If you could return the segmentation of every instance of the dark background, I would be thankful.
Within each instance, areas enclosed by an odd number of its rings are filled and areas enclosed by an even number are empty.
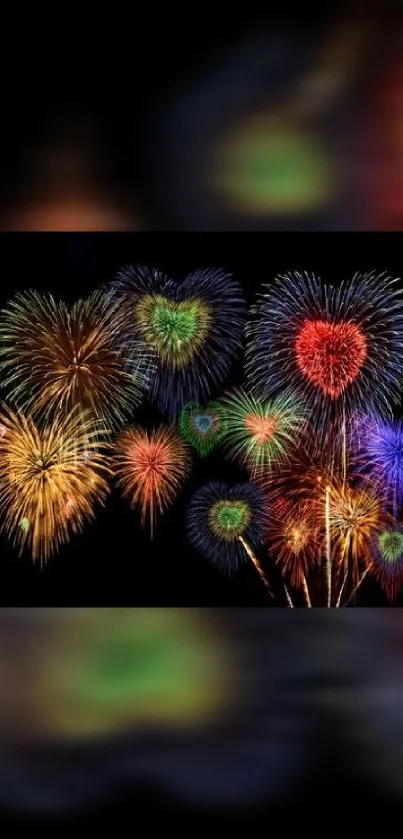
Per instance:
[[[141,528],[139,516],[114,490],[105,508],[98,510],[95,523],[87,525],[82,537],[75,537],[43,568],[33,566],[28,554],[20,558],[5,538],[1,536],[0,603],[4,605],[82,606],[189,605],[219,606],[232,605],[270,605],[264,588],[250,562],[232,581],[223,577],[188,543],[185,531],[186,506],[193,492],[209,480],[238,481],[247,480],[247,474],[218,453],[203,460],[195,457],[193,470],[176,502],[158,521],[153,543]],[[398,234],[303,234],[280,233],[222,234],[217,233],[177,234],[172,233],[82,234],[2,234],[0,239],[1,301],[3,305],[16,291],[32,287],[42,292],[48,291],[71,302],[112,279],[117,270],[126,264],[145,264],[159,268],[179,281],[189,272],[200,267],[220,266],[234,274],[244,289],[248,304],[252,302],[262,282],[269,281],[276,273],[290,270],[313,271],[329,282],[337,283],[358,271],[380,270],[398,277],[401,270],[402,237]],[[369,605],[388,605],[378,586],[369,582],[363,584],[361,596],[357,601]],[[144,404],[134,417],[150,427],[164,420],[152,405]],[[221,390],[242,382],[242,362],[241,358]],[[261,550],[260,558],[267,569],[272,565],[265,549]]]
[[[263,12],[260,4],[249,4],[238,13],[232,8],[230,16],[211,15],[207,10],[182,8],[179,16],[159,10],[158,19],[144,7],[133,28],[108,31],[108,43],[94,39],[74,43],[74,62],[69,38],[65,54],[61,39],[48,39],[43,53],[34,41],[19,48],[29,72],[19,75],[15,65],[5,67],[2,97],[2,130],[0,140],[0,230],[189,229],[402,229],[403,207],[391,211],[384,204],[392,167],[394,191],[401,182],[400,153],[389,138],[400,131],[399,105],[380,105],[392,82],[401,94],[401,9],[398,0],[357,0],[332,4],[284,2]],[[305,76],[315,68],[320,73],[324,45],[331,42],[341,23],[347,26],[359,17],[363,28],[370,24],[368,41],[350,75],[340,101],[332,102],[323,117],[312,119],[312,130],[329,161],[337,148],[345,187],[341,204],[335,202],[310,216],[285,218],[234,216],[222,206],[222,198],[205,190],[211,173],[211,151],[234,117],[242,119],[255,107],[271,114],[281,104],[292,100]],[[42,73],[38,55],[44,56]]]

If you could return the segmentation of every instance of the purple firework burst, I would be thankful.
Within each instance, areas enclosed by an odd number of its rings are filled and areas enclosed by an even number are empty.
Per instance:
[[[384,496],[386,503],[392,505],[395,518],[397,514],[397,507],[403,502],[403,422],[399,420],[388,420],[378,417],[361,419],[357,425],[357,432],[359,452],[358,458],[359,470],[370,479]]]
[[[150,396],[162,411],[175,420],[186,402],[204,402],[225,379],[233,359],[241,348],[246,311],[244,297],[238,282],[223,270],[210,268],[198,270],[190,274],[179,284],[157,269],[140,266],[123,268],[112,283],[112,295],[121,302],[126,331],[130,341],[140,341],[155,354],[157,365],[151,383]]]

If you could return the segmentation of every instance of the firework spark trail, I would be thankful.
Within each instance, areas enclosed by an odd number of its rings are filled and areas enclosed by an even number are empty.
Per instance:
[[[332,561],[331,540],[330,517],[330,495],[331,491],[329,486],[326,487],[325,506],[326,541],[326,556],[327,578],[327,607],[331,608],[332,586]]]
[[[362,584],[369,573],[371,569],[369,566],[363,573],[361,577],[358,582],[349,596],[347,600],[344,604],[344,608],[345,607],[352,601]]]
[[[233,360],[241,350],[245,316],[245,303],[241,287],[231,276],[221,269],[201,269],[187,276],[183,282],[178,284],[156,269],[140,266],[121,269],[111,287],[111,297],[120,306],[126,334],[137,341],[144,342],[157,357],[157,368],[151,383],[151,395],[162,411],[175,420],[185,404],[191,401],[204,403],[209,397],[212,389],[220,385],[226,378]]]
[[[306,604],[308,608],[311,608],[312,606],[309,590],[305,574],[302,574],[302,587],[305,599]]]
[[[90,416],[85,419],[81,412],[74,410],[64,416],[58,416],[51,424],[37,425],[31,416],[15,412],[8,408],[3,408],[0,421],[4,432],[0,438],[0,510],[3,520],[3,528],[21,553],[25,548],[29,548],[33,560],[39,559],[42,565],[64,543],[68,541],[71,534],[81,532],[85,521],[93,519],[95,503],[102,503],[108,492],[107,478],[110,474],[105,453],[99,445],[102,434],[97,424]],[[90,451],[91,457],[84,457]]]
[[[125,429],[118,437],[115,444],[114,466],[118,485],[123,491],[123,496],[130,501],[131,507],[140,507],[142,526],[149,520],[152,539],[158,512],[162,514],[167,507],[173,503],[182,485],[188,476],[191,466],[190,450],[175,429],[162,426],[153,431],[148,431],[137,426]]]
[[[336,604],[336,608],[339,608],[341,604],[341,600],[346,584],[348,580],[348,569],[347,567],[339,593],[338,598]]]
[[[3,384],[11,402],[19,409],[34,412],[41,417],[78,407],[83,411],[91,411],[96,419],[102,419],[110,429],[117,428],[127,420],[148,386],[153,366],[151,349],[132,341],[130,345],[123,336],[119,309],[103,291],[98,290],[69,308],[65,303],[56,301],[51,295],[43,295],[33,291],[17,294],[0,315],[0,369],[3,379]]]
[[[271,588],[270,584],[265,574],[261,565],[256,556],[242,536],[237,537],[256,569],[258,573],[270,596],[270,597],[274,598]]]

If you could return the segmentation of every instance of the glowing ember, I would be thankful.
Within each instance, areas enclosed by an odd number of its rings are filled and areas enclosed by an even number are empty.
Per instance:
[[[297,554],[305,548],[309,541],[310,535],[309,530],[294,526],[289,527],[291,528],[285,528],[285,535],[287,542],[288,549]]]
[[[349,322],[332,323],[320,320],[312,321],[306,320],[296,339],[295,346],[298,366],[307,379],[327,396],[334,400],[338,399],[343,392],[358,376],[367,356],[367,343],[363,332],[356,324]]]
[[[264,445],[272,439],[276,430],[276,422],[274,418],[269,416],[262,416],[256,413],[251,413],[246,415],[244,421],[245,427],[253,436],[257,444]]]

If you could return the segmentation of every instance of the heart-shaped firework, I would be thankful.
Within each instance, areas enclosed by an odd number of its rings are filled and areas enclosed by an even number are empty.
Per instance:
[[[289,389],[302,397],[311,415],[315,432],[321,436],[321,445],[332,437],[332,451],[336,446],[337,434],[347,427],[354,415],[377,413],[384,417],[398,401],[401,383],[401,362],[403,342],[403,293],[397,280],[384,273],[359,273],[337,285],[323,283],[317,275],[295,271],[278,276],[264,288],[252,310],[247,329],[246,369],[248,386],[259,396],[268,397],[283,390]]]
[[[158,355],[160,359],[171,365],[173,369],[178,369],[186,365],[198,351],[208,333],[211,322],[210,308],[200,300],[196,299],[177,302],[163,296],[154,296],[150,295],[144,297],[138,306],[137,314],[146,340],[150,346]]]
[[[245,314],[245,304],[240,286],[230,275],[219,269],[201,269],[189,275],[180,283],[170,280],[161,271],[144,267],[128,267],[119,272],[112,286],[112,296],[121,303],[127,337],[126,345],[140,341],[148,351],[152,351],[156,359],[156,371],[151,380],[150,396],[162,411],[175,420],[186,402],[206,402],[213,387],[219,386],[228,374],[231,363],[241,346]]]
[[[226,431],[226,414],[223,406],[216,402],[212,402],[203,407],[200,406],[195,403],[189,403],[182,409],[179,422],[181,434],[187,442],[195,448],[199,455],[203,457],[211,453],[212,450],[217,447]]]
[[[296,338],[295,346],[298,366],[305,377],[325,395],[333,399],[338,399],[344,391],[358,376],[367,356],[367,344],[364,333],[356,324],[349,322],[342,322],[334,323],[323,320],[306,320]]]
[[[230,577],[236,573],[241,565],[249,561],[244,545],[248,545],[249,550],[255,550],[262,544],[267,528],[267,501],[264,491],[250,483],[243,483],[231,486],[216,482],[211,482],[194,493],[188,508],[187,521],[187,531],[190,542],[196,550],[211,561],[220,572]]]

